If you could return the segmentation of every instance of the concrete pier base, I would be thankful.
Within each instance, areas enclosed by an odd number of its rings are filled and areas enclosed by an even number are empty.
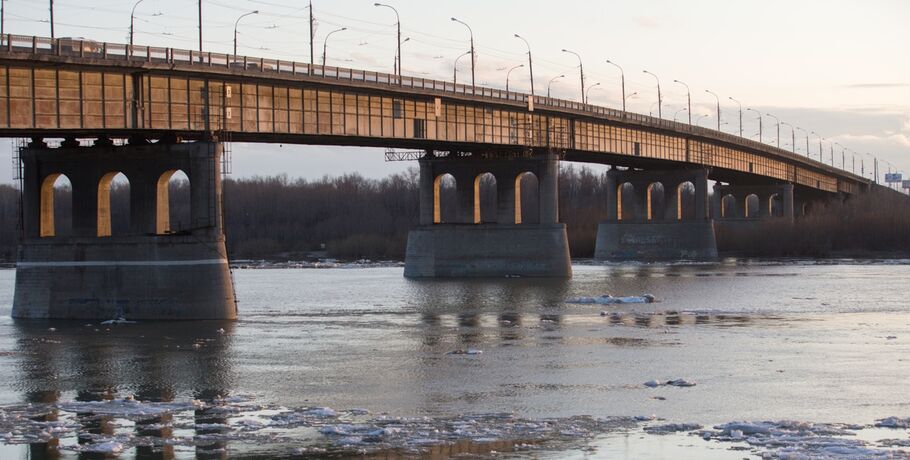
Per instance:
[[[220,162],[223,147],[218,142],[166,143],[114,146],[98,141],[92,146],[81,146],[76,141],[50,149],[43,142],[36,141],[20,152],[24,168],[22,201],[23,221],[19,250],[12,316],[18,318],[104,320],[122,317],[132,320],[236,319],[237,311],[223,232]],[[176,171],[183,171],[189,180],[189,221],[175,227],[170,215],[169,180]],[[111,182],[119,171],[129,182],[129,229],[112,226]],[[54,182],[61,175],[70,178],[72,219],[68,230],[56,218]]]
[[[713,223],[709,220],[703,221],[630,223],[620,222],[603,222],[599,224],[595,246],[595,259],[604,260],[715,260],[718,256]]]
[[[533,277],[571,277],[572,271],[565,224],[486,225],[456,224],[445,224],[418,227],[410,232],[407,246],[404,276],[409,278],[468,277],[499,277],[510,276]]]
[[[31,241],[20,246],[12,314],[14,318],[91,319],[102,320],[123,317],[132,320],[148,320],[236,319],[237,311],[223,237],[209,237],[189,235],[123,237],[110,241],[100,241],[96,238],[73,238],[63,242],[48,240]]]

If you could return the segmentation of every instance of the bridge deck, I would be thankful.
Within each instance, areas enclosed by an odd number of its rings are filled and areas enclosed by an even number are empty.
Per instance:
[[[188,138],[201,138],[214,131],[237,141],[396,147],[477,152],[518,151],[530,148],[563,151],[569,159],[625,165],[701,165],[711,168],[713,177],[757,176],[830,192],[854,193],[869,184],[870,180],[768,145],[713,130],[617,110],[556,99],[419,78],[403,77],[367,71],[175,49],[9,35],[0,37],[0,136],[21,137],[161,135],[174,132]]]

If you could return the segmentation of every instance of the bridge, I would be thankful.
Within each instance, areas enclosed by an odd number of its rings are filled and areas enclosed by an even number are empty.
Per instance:
[[[405,273],[409,277],[484,276],[572,276],[565,226],[559,223],[557,181],[560,160],[610,164],[607,219],[598,227],[597,258],[715,258],[714,223],[759,217],[791,220],[806,212],[813,202],[860,193],[872,185],[868,178],[826,164],[759,142],[710,129],[614,109],[516,92],[361,70],[224,54],[78,40],[9,35],[0,38],[0,136],[33,139],[20,153],[23,201],[22,240],[17,271],[14,317],[70,317],[231,318],[237,316],[220,217],[222,142],[274,143],[388,147],[390,156],[417,160],[420,166],[420,226],[409,235]],[[178,170],[187,173],[192,189],[191,231],[172,233],[168,220],[167,180]],[[131,183],[129,235],[111,235],[109,183],[118,171],[126,174]],[[71,236],[56,236],[52,184],[65,174],[73,185],[73,227]],[[496,179],[496,220],[481,219],[480,178],[488,173]],[[534,223],[525,218],[521,187],[533,186],[536,177],[538,217]],[[443,178],[449,176],[456,182],[455,212],[443,213]],[[44,139],[64,139],[57,148],[49,146]],[[712,201],[707,181],[717,181]]]

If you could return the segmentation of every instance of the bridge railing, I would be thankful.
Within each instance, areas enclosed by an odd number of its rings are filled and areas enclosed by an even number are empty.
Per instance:
[[[512,102],[528,105],[530,94],[409,76],[399,77],[393,74],[300,62],[179,49],[100,42],[78,38],[51,38],[8,34],[0,38],[0,47],[9,52],[24,52],[41,55],[69,56],[73,57],[159,63],[178,65],[222,67],[253,71],[291,74],[317,78],[362,82],[371,84],[420,89]],[[647,127],[666,130],[714,139],[774,154],[821,169],[833,171],[839,169],[847,171],[758,141],[711,129],[636,113],[549,97],[533,96],[534,106],[571,110]]]

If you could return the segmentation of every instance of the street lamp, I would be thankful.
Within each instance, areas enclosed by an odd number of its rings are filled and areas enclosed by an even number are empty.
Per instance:
[[[677,120],[677,117],[679,113],[684,111],[688,111],[688,109],[687,107],[683,107],[674,114],[674,122],[678,121]],[[689,113],[689,117],[690,121],[689,124],[691,124],[691,113]]]
[[[777,147],[780,148],[780,127],[781,123],[779,119],[779,118],[769,113],[765,115],[774,118],[776,122],[777,136]]]
[[[393,7],[389,5],[380,3],[376,2],[378,3],[374,3],[374,7],[384,7],[389,8],[393,10],[396,16],[397,34],[397,45],[395,69],[400,81],[401,73],[401,48],[402,44],[401,35],[401,28],[400,17],[398,11]]]
[[[731,97],[728,97],[728,99],[738,104],[739,108],[739,127],[740,137],[744,136],[743,135],[743,125],[742,121],[743,109],[741,102]]]
[[[596,87],[600,86],[601,82],[597,82],[592,85],[588,87],[585,93],[585,100],[588,101],[589,101],[589,95],[590,91]]]
[[[50,0],[49,12],[50,14],[49,18],[50,28],[50,37],[52,40],[55,38],[54,29],[54,0]],[[200,9],[201,11],[201,7],[200,5]]]
[[[472,93],[475,89],[475,56],[474,41],[473,32],[470,26],[466,23],[452,16],[451,21],[460,23],[468,28],[470,36],[470,46],[471,62],[472,84]]]
[[[622,67],[615,63],[609,60],[606,60],[606,63],[610,64],[616,67],[620,70],[621,76],[621,89],[623,102],[622,109],[625,113],[626,109],[626,101],[625,88],[624,71]]]
[[[473,53],[470,51],[468,51],[460,55],[455,59],[453,75],[453,84],[457,86],[457,71],[458,61],[463,57]]]
[[[819,163],[823,163],[822,156],[822,141],[825,139],[816,132],[811,130],[812,135],[817,136],[818,136],[818,161]]]
[[[132,52],[132,47],[134,43],[134,21],[135,13],[137,6],[145,0],[138,0],[134,5],[131,11],[130,21],[129,42],[131,50]]]
[[[583,70],[583,65],[581,57],[578,53],[566,49],[562,49],[562,52],[571,54],[575,55],[578,59],[579,63],[580,74],[581,84],[581,89],[582,99],[581,101],[584,105],[585,101],[585,82]]]
[[[692,120],[691,117],[692,113],[691,108],[691,95],[689,86],[685,83],[681,81],[674,79],[674,82],[682,85],[686,88],[687,92],[688,110],[688,120],[690,125],[692,124]],[[674,119],[675,121],[675,117],[674,115]]]
[[[332,34],[346,30],[346,27],[343,27],[332,31],[327,34],[324,40],[324,49],[322,59],[322,66],[325,67],[327,59],[327,42],[329,38]]]
[[[532,57],[531,48],[527,40],[516,33],[514,37],[519,39],[523,41],[526,45],[528,50],[528,62],[530,77],[531,96],[533,97],[535,94]]]
[[[550,92],[551,86],[555,80],[559,79],[560,78],[565,78],[565,74],[563,74],[552,78],[548,83],[547,88],[547,97],[550,98]]]
[[[751,108],[746,108],[747,111],[751,111],[755,112],[758,116],[759,124],[759,142],[763,142],[762,137],[763,139],[763,123],[762,116],[761,112]]]
[[[638,92],[634,92],[628,95],[629,96],[624,97],[624,107],[628,100],[639,94]]]
[[[844,170],[845,170],[845,149],[842,145],[837,142],[833,142],[842,149],[842,162],[841,169]]]
[[[715,97],[716,101],[717,130],[720,131],[721,129],[721,113],[720,102],[719,96],[715,93],[711,91],[706,89],[705,92]]]
[[[695,122],[695,126],[699,126],[699,122],[703,119],[709,117],[709,115],[707,114],[702,114],[697,117]]]
[[[802,131],[806,136],[806,154],[807,158],[810,158],[810,145],[809,132],[806,130],[797,126],[796,129]]]
[[[795,139],[795,131],[794,126],[786,122],[779,122],[782,124],[789,127],[791,130],[791,141],[792,153],[796,154]]]
[[[255,14],[259,13],[258,9],[253,11],[239,16],[235,22],[233,40],[233,52],[234,58],[236,61],[237,51],[237,38],[238,32],[237,32],[239,21],[244,17]],[[323,61],[323,65],[325,64]]]
[[[657,83],[658,101],[657,100],[658,110],[658,117],[662,119],[662,98],[659,79],[656,74],[652,73],[647,70],[643,70],[643,73],[648,74],[652,76],[656,79]]]
[[[520,64],[515,66],[508,70],[506,80],[506,92],[509,92],[509,81],[511,72],[516,69],[525,67],[524,66],[524,64]]]

